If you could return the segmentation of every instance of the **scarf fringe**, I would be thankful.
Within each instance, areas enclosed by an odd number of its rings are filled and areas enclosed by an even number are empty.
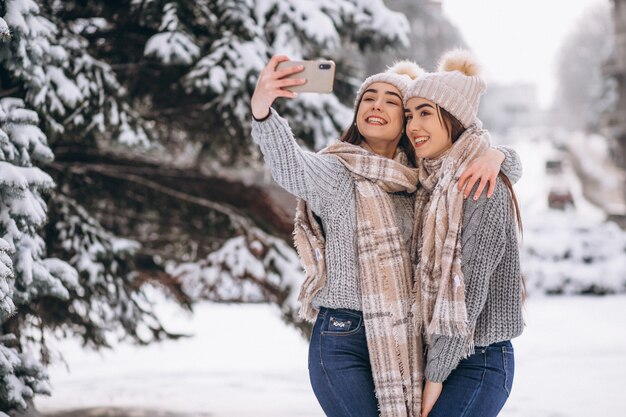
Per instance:
[[[441,335],[450,337],[463,336],[469,336],[469,327],[467,322],[453,322],[449,321],[444,318],[440,318],[438,319],[433,319],[427,328],[427,333],[430,335]]]
[[[316,319],[319,310],[313,307],[312,301],[318,292],[324,287],[326,278],[326,266],[324,256],[324,252],[325,242],[321,228],[310,209],[303,200],[298,200],[296,210],[296,216],[293,235],[294,245],[304,267],[306,277],[301,287],[298,298],[300,304],[300,308],[298,312],[298,317],[313,324]]]

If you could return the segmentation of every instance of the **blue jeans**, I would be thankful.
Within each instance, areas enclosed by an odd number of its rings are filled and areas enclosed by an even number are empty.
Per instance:
[[[333,309],[321,308],[314,326],[309,347],[309,358],[308,363],[310,380],[315,394],[326,416],[331,417],[379,417],[378,408],[368,351],[363,317],[360,311],[345,309]]]
[[[428,417],[496,417],[508,398],[511,390],[514,373],[514,351],[510,341],[505,341],[492,344],[485,347],[476,347],[474,354],[460,362],[444,382],[442,392]]]

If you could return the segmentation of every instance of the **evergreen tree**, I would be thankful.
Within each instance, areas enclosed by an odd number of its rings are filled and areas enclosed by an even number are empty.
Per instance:
[[[119,260],[129,256],[133,245],[124,243],[105,231],[76,205],[59,194],[52,199],[67,208],[53,226],[59,233],[54,241],[60,248],[45,244],[43,228],[48,218],[47,196],[53,195],[54,180],[41,169],[49,166],[54,156],[48,142],[49,137],[55,142],[82,141],[93,144],[99,139],[111,139],[128,144],[146,143],[147,136],[128,105],[118,100],[119,86],[109,66],[90,57],[85,50],[85,41],[67,32],[42,15],[40,7],[31,0],[0,0],[0,84],[2,92],[0,103],[0,323],[0,410],[25,409],[35,394],[48,394],[50,390],[43,364],[47,363],[49,354],[45,339],[50,334],[78,335],[93,346],[107,346],[107,336],[137,338],[142,326],[149,328],[154,339],[168,336],[144,300],[142,291],[131,278],[135,270],[120,266]],[[73,226],[70,215],[78,212],[80,227]]]
[[[28,323],[24,327],[32,327],[33,316],[9,315],[25,306],[31,306],[34,300],[48,297],[69,300],[69,291],[77,287],[77,274],[70,265],[58,259],[45,257],[45,243],[38,233],[46,218],[46,205],[42,193],[48,192],[54,185],[52,179],[40,169],[34,166],[33,162],[43,162],[51,158],[52,154],[46,143],[46,137],[39,128],[37,113],[24,107],[24,102],[18,98],[6,97],[0,100],[0,220],[2,271],[2,290],[0,346],[0,409],[24,408],[35,393],[48,393],[47,377],[42,367],[29,352],[22,351],[21,347],[26,341],[21,337],[26,329],[14,325],[18,317]]]

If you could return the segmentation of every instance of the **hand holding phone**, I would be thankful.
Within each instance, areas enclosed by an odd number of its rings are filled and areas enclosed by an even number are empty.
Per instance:
[[[269,113],[269,109],[277,97],[295,98],[298,92],[332,92],[335,69],[335,64],[331,61],[290,61],[288,57],[283,55],[277,55],[272,58],[261,72],[254,92],[251,99],[251,105],[252,115],[257,119],[264,119]]]

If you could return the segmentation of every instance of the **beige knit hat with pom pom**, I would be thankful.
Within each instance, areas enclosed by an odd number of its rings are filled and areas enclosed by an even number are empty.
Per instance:
[[[372,75],[364,80],[357,93],[355,101],[355,109],[357,109],[362,97],[364,93],[371,84],[378,82],[382,82],[390,84],[398,88],[402,97],[406,93],[407,89],[412,81],[426,72],[414,62],[406,60],[402,60],[395,63],[384,72]]]
[[[447,111],[460,121],[462,125],[466,128],[475,123],[479,105],[480,97],[486,90],[486,84],[480,75],[480,68],[475,58],[469,51],[459,49],[446,52],[442,57],[437,72],[424,73],[412,82],[404,95],[404,104],[411,98],[420,97],[432,101]]]

